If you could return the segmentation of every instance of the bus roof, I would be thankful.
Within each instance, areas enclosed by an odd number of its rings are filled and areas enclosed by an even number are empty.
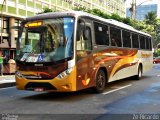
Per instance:
[[[141,31],[137,30],[131,26],[128,25],[118,21],[112,19],[108,19],[102,18],[98,16],[88,13],[80,11],[76,11],[71,10],[71,11],[56,12],[52,12],[40,14],[38,14],[32,17],[29,17],[25,19],[26,21],[35,20],[49,18],[57,17],[66,16],[76,16],[74,17],[84,16],[96,19],[112,25],[114,25],[128,30],[139,33],[140,34],[146,35],[151,37],[152,36],[148,34]]]

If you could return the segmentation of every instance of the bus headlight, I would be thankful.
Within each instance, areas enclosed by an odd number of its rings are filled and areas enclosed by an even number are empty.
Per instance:
[[[16,71],[15,74],[16,75],[19,77],[23,78],[24,77],[20,72]]]
[[[57,76],[58,79],[61,79],[67,76],[72,72],[73,68],[69,68]]]

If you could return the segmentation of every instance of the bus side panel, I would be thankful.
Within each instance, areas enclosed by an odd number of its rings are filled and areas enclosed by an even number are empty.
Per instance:
[[[119,51],[119,54],[121,50],[121,54],[120,54],[117,56],[119,59],[117,63],[115,64],[113,69],[112,70],[110,77],[109,82],[121,79],[132,76],[137,74],[137,67],[139,60],[139,58],[137,58],[138,53],[137,55],[138,50],[130,49],[124,49],[126,48],[122,49],[123,48],[119,49],[120,50],[116,49]]]
[[[153,55],[152,51],[148,51],[140,50],[138,53],[139,58],[141,63],[142,63],[143,69],[143,73],[149,71],[153,66]]]
[[[77,85],[76,85],[77,90],[85,89],[90,87],[94,86],[95,76],[94,78],[95,74],[95,70],[94,67],[95,67],[94,63],[94,59],[93,54],[87,53],[87,51],[83,51],[79,50],[81,51],[77,51],[77,65],[76,63],[77,67],[77,81],[76,79]]]
[[[96,54],[97,57],[95,59],[99,61],[97,63],[97,61],[95,62],[97,67],[95,68],[99,68],[104,66],[106,68],[108,77],[108,82],[109,82],[120,79],[128,77],[134,75],[135,73],[129,71],[133,68],[136,72],[136,70],[139,58],[138,60],[137,57],[137,50],[132,49],[116,48],[106,48],[106,49],[97,53]],[[127,73],[126,71],[127,69]]]
[[[133,75],[137,73],[135,72],[136,73],[129,71],[133,69],[136,71],[139,58],[138,60],[137,55],[137,50],[131,49],[114,48],[106,48],[103,50],[95,50],[95,53],[88,55],[87,52],[82,51],[76,55],[78,56],[76,57],[80,57],[80,54],[79,56],[77,55],[81,53],[81,57],[83,56],[83,58],[81,58],[78,60],[77,65],[77,90],[82,89],[83,89],[95,86],[95,80],[97,71],[101,68],[105,68],[107,72],[106,74],[109,82],[120,79],[128,77]]]

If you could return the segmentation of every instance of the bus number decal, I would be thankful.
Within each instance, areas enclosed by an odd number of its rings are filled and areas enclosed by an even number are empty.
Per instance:
[[[37,62],[38,58],[39,57],[32,56],[28,57],[28,58],[26,62]]]
[[[21,59],[19,60],[24,61],[28,58],[29,53],[25,53]]]
[[[141,54],[142,58],[148,58],[152,55],[150,54],[144,53],[142,52]]]

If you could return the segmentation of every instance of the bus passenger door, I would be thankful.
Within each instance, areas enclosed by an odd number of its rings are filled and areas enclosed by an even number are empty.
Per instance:
[[[91,27],[87,25],[87,27],[86,25],[84,31],[82,30],[83,28],[78,27],[78,30],[77,34],[79,34],[77,38],[76,45],[76,52],[77,56],[76,54],[77,60],[77,82],[76,80],[77,86],[76,85],[77,89],[78,90],[82,89],[87,88],[90,86],[91,86],[91,78],[92,68],[94,64],[92,57],[92,42]]]

